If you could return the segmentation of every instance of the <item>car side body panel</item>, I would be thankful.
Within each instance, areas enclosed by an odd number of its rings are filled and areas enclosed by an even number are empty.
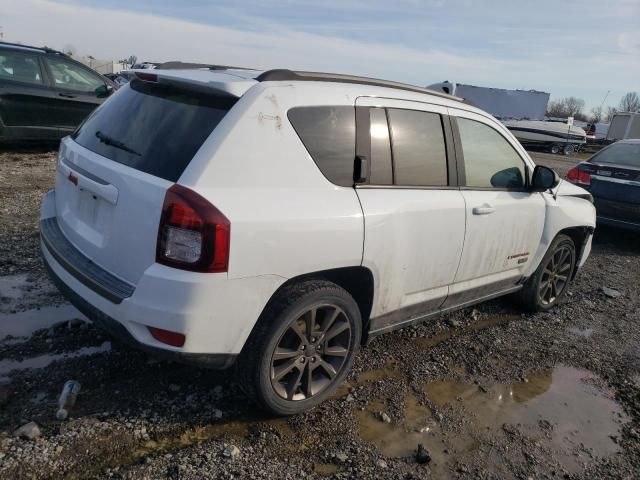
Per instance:
[[[554,238],[564,230],[576,228],[585,230],[586,239],[583,252],[580,257],[578,268],[582,267],[588,257],[591,247],[592,235],[596,225],[595,220],[596,216],[594,205],[589,201],[577,195],[588,195],[586,191],[565,181],[561,181],[560,185],[551,193],[546,192],[542,194],[546,204],[544,229],[540,243],[529,267],[524,273],[525,278],[532,275],[544,256]]]
[[[324,177],[298,137],[287,117],[288,109],[300,105],[354,105],[354,98],[331,88],[316,87],[317,96],[306,95],[306,88],[290,85],[270,86],[258,84],[245,94],[202,147],[180,178],[179,183],[193,189],[205,197],[231,220],[231,248],[228,275],[230,279],[264,275],[274,275],[289,278],[316,271],[340,267],[358,266],[362,263],[363,234],[363,214],[354,188],[335,186]]]

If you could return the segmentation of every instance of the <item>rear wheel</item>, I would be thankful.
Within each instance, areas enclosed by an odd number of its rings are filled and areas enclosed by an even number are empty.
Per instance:
[[[573,241],[570,237],[561,234],[555,238],[536,271],[528,280],[519,294],[521,302],[526,309],[532,311],[547,311],[554,307],[565,294],[570,282],[576,259],[575,246]]]
[[[550,152],[553,154],[559,154],[561,150],[561,146],[557,144],[553,144],[550,149]]]
[[[566,144],[564,148],[564,154],[566,155],[570,155],[574,153],[575,151],[574,146],[571,144]]]
[[[334,393],[350,369],[360,344],[361,334],[361,318],[358,306],[350,294],[340,287],[328,281],[308,281],[285,289],[271,305],[266,309],[243,351],[239,364],[241,385],[244,391],[265,409],[279,415],[290,415],[303,412],[320,403]]]

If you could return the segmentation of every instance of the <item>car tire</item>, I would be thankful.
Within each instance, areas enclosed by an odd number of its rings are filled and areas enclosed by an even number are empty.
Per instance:
[[[303,282],[284,288],[266,308],[242,351],[238,364],[238,376],[242,390],[264,409],[271,413],[284,416],[302,413],[317,405],[332,395],[340,385],[351,368],[361,342],[362,322],[359,307],[353,298],[346,290],[331,282],[318,280]]]
[[[534,274],[529,278],[518,295],[521,305],[527,310],[533,312],[547,311],[555,307],[565,294],[570,283],[576,260],[576,251],[574,242],[569,236],[560,234],[553,241]]]
[[[555,154],[559,154],[561,150],[561,149],[560,145],[556,144],[553,144],[550,149],[550,153]]]

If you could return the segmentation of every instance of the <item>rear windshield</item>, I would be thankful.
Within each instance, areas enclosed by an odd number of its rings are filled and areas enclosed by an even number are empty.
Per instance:
[[[232,106],[236,100],[137,80],[134,80],[121,88],[107,101],[85,120],[71,137],[79,144],[92,151],[119,163],[173,182],[177,181],[197,151]]]
[[[618,143],[620,144],[615,144],[603,150],[592,158],[591,161],[599,163],[606,163],[631,166],[636,167],[640,167],[640,143]]]

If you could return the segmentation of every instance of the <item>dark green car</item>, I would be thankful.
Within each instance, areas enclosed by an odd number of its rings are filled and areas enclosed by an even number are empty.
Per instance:
[[[114,83],[85,65],[60,52],[45,48],[38,48],[0,42],[0,142],[16,142],[40,140],[57,140],[69,134],[100,104],[112,93],[115,87]]]

